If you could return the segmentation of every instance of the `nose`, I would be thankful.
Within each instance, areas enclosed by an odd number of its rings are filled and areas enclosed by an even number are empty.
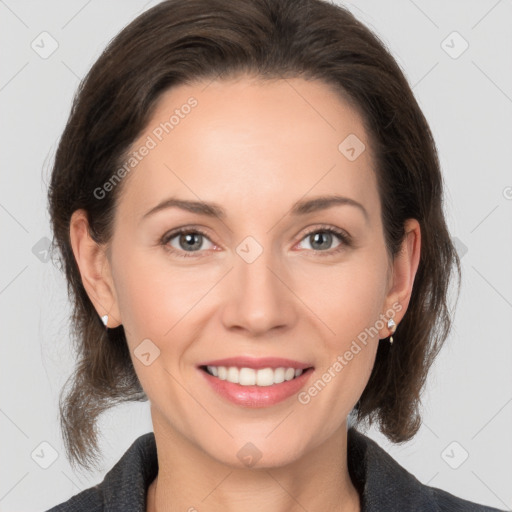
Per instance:
[[[291,328],[297,317],[296,305],[297,301],[290,286],[287,282],[286,273],[282,271],[283,266],[277,264],[276,260],[269,249],[263,251],[254,261],[249,262],[237,256],[234,267],[225,283],[227,290],[222,319],[226,329],[232,330],[236,329],[244,331],[252,336],[260,336],[272,330]]]

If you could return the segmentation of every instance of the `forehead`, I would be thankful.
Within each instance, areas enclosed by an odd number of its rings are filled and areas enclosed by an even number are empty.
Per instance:
[[[171,195],[184,198],[222,203],[227,211],[257,213],[262,207],[278,203],[284,208],[304,196],[341,193],[366,204],[370,214],[378,214],[378,199],[370,143],[359,115],[330,87],[319,81],[308,81],[298,78],[267,81],[242,78],[237,80],[205,82],[174,87],[162,95],[152,116],[141,136],[132,144],[131,152],[139,152],[138,160],[125,183],[119,207],[125,215],[140,217],[157,202]]]

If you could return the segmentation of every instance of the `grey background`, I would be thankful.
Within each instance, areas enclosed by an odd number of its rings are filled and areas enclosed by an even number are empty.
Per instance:
[[[381,37],[401,65],[432,128],[438,147],[446,185],[446,211],[450,228],[462,257],[463,283],[453,331],[432,371],[424,394],[424,424],[412,442],[394,446],[373,429],[368,433],[421,481],[478,502],[509,510],[512,506],[512,379],[511,374],[512,264],[512,63],[511,0],[449,1],[403,0],[393,1],[367,0],[344,4]],[[69,309],[64,278],[48,259],[45,248],[51,235],[46,208],[46,190],[50,165],[77,86],[108,41],[141,12],[157,3],[142,0],[104,1],[95,0],[49,1],[0,1],[1,66],[0,71],[1,148],[0,217],[2,253],[0,272],[1,349],[0,464],[0,511],[46,509],[101,481],[137,436],[152,429],[148,404],[125,404],[104,415],[100,422],[103,471],[94,474],[74,473],[65,457],[58,421],[57,395],[73,367],[68,331]],[[39,35],[46,30],[59,45],[53,54],[44,59],[30,46],[39,44],[39,51],[51,50],[51,39]],[[465,40],[470,45],[460,56]]]

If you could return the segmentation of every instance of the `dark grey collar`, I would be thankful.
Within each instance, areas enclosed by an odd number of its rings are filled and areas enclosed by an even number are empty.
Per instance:
[[[440,509],[433,507],[431,493],[411,474],[402,467],[386,452],[372,440],[351,427],[348,431],[348,467],[351,478],[361,497],[362,511],[367,512],[395,511],[436,511]]]
[[[348,467],[351,478],[361,497],[361,506],[362,512],[436,512],[440,511],[489,512],[499,512],[498,509],[486,507],[461,499],[440,489],[424,485],[398,463],[374,441],[351,427],[348,431]]]
[[[362,512],[456,512],[501,512],[497,509],[486,507],[460,499],[442,490],[423,485],[372,440],[351,427],[348,431],[348,467],[351,478],[360,495]],[[158,474],[157,450],[153,431],[136,439],[117,463],[105,476],[103,482],[74,496],[67,501],[49,510],[48,512],[145,512],[147,491],[150,484]]]

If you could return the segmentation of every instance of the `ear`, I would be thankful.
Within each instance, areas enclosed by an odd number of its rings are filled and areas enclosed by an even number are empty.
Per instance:
[[[387,294],[384,306],[389,313],[383,312],[386,318],[390,318],[389,311],[395,312],[393,318],[397,326],[404,316],[410,301],[414,281],[419,264],[421,247],[421,231],[419,223],[416,219],[409,219],[404,223],[405,235],[400,250],[397,254],[392,264],[392,273],[390,277],[390,287]],[[388,337],[391,333],[386,324],[382,332],[381,339]]]
[[[105,246],[99,244],[92,239],[89,232],[89,226],[87,213],[83,208],[73,212],[70,223],[70,239],[75,259],[78,265],[84,287],[99,316],[108,315],[108,328],[116,327],[121,324],[120,315],[112,277],[110,270],[110,263],[107,257]]]

